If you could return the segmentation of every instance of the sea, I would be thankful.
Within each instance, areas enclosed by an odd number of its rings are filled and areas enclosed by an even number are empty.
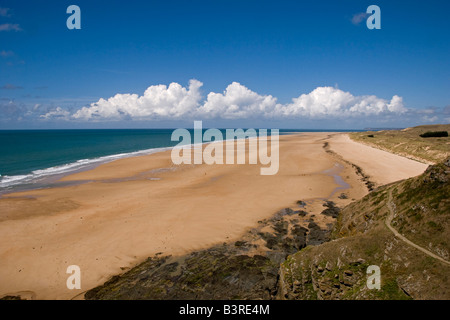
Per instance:
[[[65,184],[57,180],[66,175],[91,169],[101,164],[123,158],[141,155],[145,155],[168,150],[179,144],[179,141],[172,141],[171,137],[174,129],[78,129],[76,130],[0,130],[0,196],[11,192],[50,187]],[[314,130],[290,129],[279,129],[279,135],[302,132],[333,132],[338,131],[322,129]],[[224,136],[225,138],[225,129],[220,129]],[[191,128],[190,132],[193,137],[194,132]],[[344,130],[348,131],[362,131],[360,130]]]

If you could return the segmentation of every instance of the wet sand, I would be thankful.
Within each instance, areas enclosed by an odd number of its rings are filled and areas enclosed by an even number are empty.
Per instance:
[[[391,182],[422,173],[426,166],[392,154],[380,154],[378,150],[349,140],[345,134],[315,133],[305,133],[279,137],[280,168],[276,175],[260,175],[260,165],[173,165],[169,151],[113,161],[91,170],[64,177],[64,181],[88,181],[82,184],[10,194],[0,199],[0,295],[20,295],[25,298],[40,299],[71,299],[96,286],[157,253],[180,255],[221,243],[237,240],[260,220],[270,217],[280,209],[295,206],[298,200],[308,201],[312,210],[324,210],[318,199],[330,199],[342,206],[365,195],[369,191],[351,166],[329,153],[323,148],[324,142],[329,142],[330,148],[348,161],[354,161],[378,184]],[[69,290],[66,286],[68,265],[78,265],[81,270],[81,289]],[[349,199],[338,199],[340,192],[345,192]]]

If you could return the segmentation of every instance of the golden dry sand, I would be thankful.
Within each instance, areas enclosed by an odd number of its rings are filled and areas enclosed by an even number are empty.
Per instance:
[[[351,140],[348,135],[334,135],[330,140],[333,151],[337,153],[344,158],[361,167],[364,171],[376,185],[381,185],[415,176],[424,171],[429,165],[416,161],[412,161],[407,158],[360,143]]]
[[[341,206],[368,193],[352,167],[325,151],[323,144],[328,140],[332,149],[348,161],[356,161],[377,183],[386,183],[422,173],[426,166],[418,165],[415,161],[400,157],[350,141],[345,134],[307,133],[279,137],[280,168],[278,174],[271,176],[260,175],[260,165],[172,165],[169,151],[145,156],[123,159],[102,165],[94,169],[64,177],[65,181],[85,180],[83,184],[10,194],[0,199],[0,296],[13,295],[36,299],[70,299],[106,281],[113,275],[118,274],[157,253],[180,255],[220,243],[237,240],[249,229],[257,225],[257,221],[269,217],[282,208],[295,206],[295,201],[329,197],[338,185],[332,176],[324,172],[340,162],[343,168],[339,174],[351,187],[345,191],[349,196],[348,200],[337,199],[338,191],[330,198]],[[78,265],[81,269],[81,290],[69,290],[66,286],[68,265]],[[317,210],[324,210],[317,204]]]

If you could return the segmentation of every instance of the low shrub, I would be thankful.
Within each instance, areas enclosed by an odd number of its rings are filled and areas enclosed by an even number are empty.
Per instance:
[[[420,137],[426,138],[429,137],[448,137],[448,132],[446,131],[431,131],[420,134]]]

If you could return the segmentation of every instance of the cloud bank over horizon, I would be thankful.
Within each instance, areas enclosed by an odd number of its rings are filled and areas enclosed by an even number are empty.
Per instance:
[[[7,98],[0,98],[0,126],[4,128],[107,128],[159,127],[163,128],[189,125],[193,120],[202,120],[215,127],[256,126],[287,128],[329,128],[352,129],[368,127],[379,127],[396,128],[435,123],[450,123],[450,106],[439,107],[431,106],[420,108],[407,108],[402,97],[397,95],[387,98],[382,98],[375,95],[356,95],[336,87],[320,86],[307,93],[303,93],[286,103],[280,103],[277,98],[269,94],[260,94],[237,82],[232,82],[221,92],[202,92],[203,82],[193,79],[185,87],[175,82],[165,85],[150,85],[142,95],[134,93],[119,93],[107,98],[102,98],[92,103],[93,98],[66,99],[33,101],[29,102]],[[6,93],[14,90],[1,90]]]
[[[370,116],[397,115],[407,112],[402,97],[395,95],[389,100],[372,95],[355,96],[348,92],[332,87],[318,87],[312,91],[293,98],[291,102],[286,104],[278,103],[277,98],[271,95],[261,95],[256,92],[237,82],[233,82],[221,93],[209,92],[204,99],[201,93],[202,82],[192,79],[187,88],[175,82],[168,85],[153,85],[147,88],[143,95],[133,94],[117,94],[109,98],[100,100],[78,109],[71,113],[58,107],[39,116],[48,120],[56,117],[60,119],[82,121],[154,120],[205,119],[282,119],[305,118],[311,119],[348,118],[354,118]]]

